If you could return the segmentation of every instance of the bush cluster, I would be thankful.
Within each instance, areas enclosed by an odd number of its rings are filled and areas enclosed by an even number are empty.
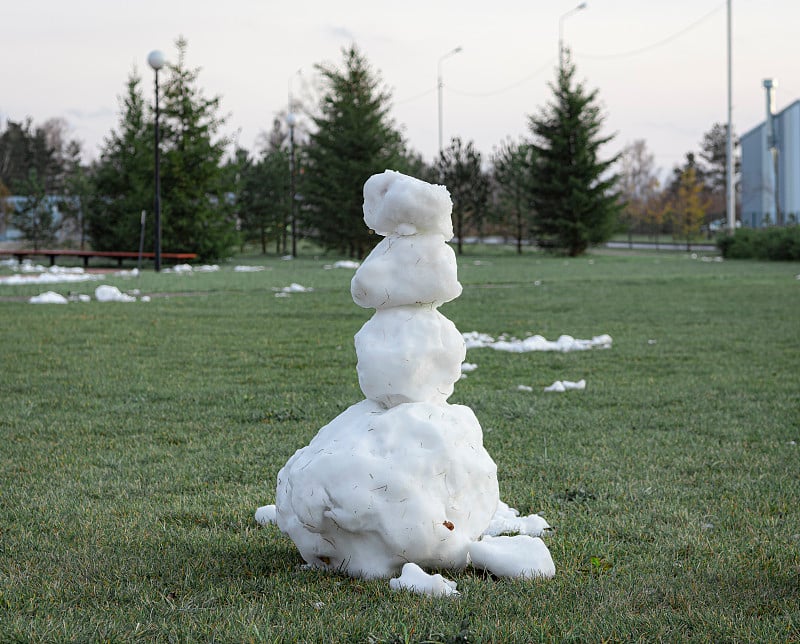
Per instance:
[[[758,229],[750,228],[737,229],[733,236],[727,235],[718,238],[717,245],[721,252],[723,257],[727,259],[749,259],[795,261],[800,261],[800,226],[789,226]]]

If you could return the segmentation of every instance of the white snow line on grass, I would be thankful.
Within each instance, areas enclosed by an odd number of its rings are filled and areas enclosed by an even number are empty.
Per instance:
[[[273,290],[278,291],[275,296],[282,296],[281,294],[312,292],[314,289],[310,287],[305,287],[297,283],[293,283],[288,286],[281,288],[273,288]]]
[[[258,272],[263,271],[267,268],[265,266],[253,265],[238,265],[233,268],[233,272]]]
[[[328,264],[324,265],[324,270],[339,269],[358,269],[360,266],[360,262],[348,260],[341,260],[336,262],[333,264]]]
[[[524,339],[497,340],[487,334],[474,331],[462,333],[467,349],[488,347],[496,350],[517,353],[537,351],[553,351],[560,352],[581,351],[596,348],[610,348],[613,341],[610,335],[604,334],[588,339],[577,339],[568,335],[562,335],[555,341],[549,341],[539,335],[530,336]]]
[[[33,275],[30,274],[24,275],[17,274],[0,278],[0,285],[20,285],[43,284],[72,283],[100,280],[105,276],[100,275],[83,273],[51,273],[47,272]]]

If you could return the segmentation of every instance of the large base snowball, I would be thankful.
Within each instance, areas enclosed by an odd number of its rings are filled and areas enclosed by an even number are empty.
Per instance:
[[[407,306],[378,311],[355,335],[355,346],[358,359],[357,368],[359,383],[366,398],[377,401],[386,407],[408,402],[435,402],[444,403],[453,392],[455,384],[461,377],[460,366],[467,354],[463,338],[453,323],[435,309],[428,309],[417,306]]]
[[[309,445],[297,451],[278,474],[276,503],[278,527],[291,538],[306,561],[313,566],[345,572],[353,577],[392,577],[409,561],[424,567],[455,569],[466,567],[469,544],[480,538],[495,513],[499,500],[496,465],[483,447],[481,427],[468,406],[407,403],[386,410],[368,399],[352,406],[319,431]]]
[[[454,251],[440,235],[421,235],[399,236],[394,235],[386,238],[377,245],[358,269],[351,282],[351,293],[354,300],[360,307],[377,309],[416,304],[430,304],[437,306],[456,298],[463,292],[457,277],[457,264]]]

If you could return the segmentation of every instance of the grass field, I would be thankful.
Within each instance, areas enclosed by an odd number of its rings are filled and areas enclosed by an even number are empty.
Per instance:
[[[433,599],[390,591],[386,580],[367,582],[303,569],[295,548],[274,526],[259,528],[252,519],[256,506],[274,502],[275,475],[289,456],[346,407],[364,398],[358,386],[352,336],[373,313],[353,305],[349,292],[350,270],[322,268],[336,258],[267,259],[239,257],[235,263],[264,263],[267,271],[145,275],[132,279],[109,277],[105,282],[152,295],[151,303],[31,305],[24,298],[46,290],[92,292],[97,284],[0,287],[0,641],[299,641],[448,642],[633,641],[783,642],[800,640],[800,282],[798,264],[702,261],[683,254],[594,254],[574,260],[473,249],[458,264],[464,295],[441,309],[463,331],[588,338],[606,332],[614,338],[613,349],[564,354],[506,354],[487,349],[470,350],[467,359],[479,368],[458,384],[450,402],[472,406],[484,429],[486,447],[497,463],[502,498],[523,513],[539,512],[556,528],[546,539],[557,565],[556,579],[545,581],[498,580],[470,570],[449,574],[463,594],[457,599]],[[550,395],[541,390],[556,379],[587,380],[587,390]],[[315,290],[278,299],[272,289],[294,281]]]

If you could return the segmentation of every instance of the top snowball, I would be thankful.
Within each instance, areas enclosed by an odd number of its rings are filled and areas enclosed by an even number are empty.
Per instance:
[[[364,186],[364,220],[369,227],[380,235],[410,235],[418,233],[434,233],[443,235],[447,241],[454,237],[451,216],[452,202],[445,186],[431,184],[392,170],[388,170],[369,178]]]

